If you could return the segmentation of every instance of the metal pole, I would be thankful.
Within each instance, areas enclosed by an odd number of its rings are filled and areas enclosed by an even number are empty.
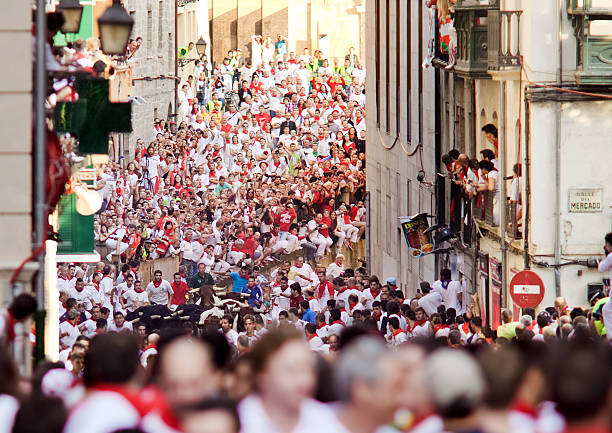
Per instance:
[[[45,194],[46,180],[46,131],[44,105],[46,90],[45,47],[47,30],[46,23],[45,0],[37,0],[36,19],[36,50],[34,107],[35,123],[34,163],[34,185],[33,246],[34,250],[40,247],[44,241],[47,228],[47,207]],[[44,358],[45,309],[44,288],[44,251],[36,257],[39,267],[35,275],[34,287],[38,308],[35,316],[36,334],[35,359],[38,361]]]
[[[555,295],[557,297],[561,296],[561,272],[559,267],[561,256],[561,226],[560,219],[561,193],[560,189],[561,179],[561,125],[562,102],[559,100],[556,105],[555,120],[555,217],[554,228],[555,232],[554,245],[554,262],[555,266],[554,271]],[[563,88],[563,48],[562,29],[564,1],[559,0],[558,5],[558,50],[557,85]]]
[[[505,182],[506,174],[506,111],[506,89],[507,83],[505,80],[501,82],[500,101],[500,117],[499,140],[499,174],[498,178],[499,186],[499,197],[497,205],[498,206],[501,241],[502,274],[501,277],[502,287],[501,291],[502,299],[502,307],[507,307],[507,256],[506,233],[506,186]]]

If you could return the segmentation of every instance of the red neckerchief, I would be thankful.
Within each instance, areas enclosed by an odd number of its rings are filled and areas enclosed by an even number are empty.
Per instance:
[[[338,289],[338,292],[341,293],[346,292],[344,291],[348,290],[348,287],[345,287]]]
[[[126,399],[139,413],[140,417],[146,415],[147,411],[139,397],[136,393],[124,386],[117,384],[100,384],[93,387],[94,391],[108,392],[112,392],[120,395]]]
[[[512,406],[512,410],[523,413],[523,414],[527,415],[531,418],[535,419],[537,416],[537,412],[535,408],[531,405],[521,400],[516,400]]]
[[[470,332],[469,329],[469,322],[464,322],[462,325],[462,329],[466,335],[467,334]]]
[[[380,287],[378,290],[374,290],[370,288],[370,292],[372,296],[374,299],[378,297],[382,290]]]
[[[326,288],[329,292],[330,290],[330,283],[329,281],[325,281],[321,283],[320,283],[318,287],[318,294],[319,298],[321,298],[325,292],[325,290]]]
[[[411,331],[415,329],[417,326],[421,326],[425,324],[427,321],[427,319],[421,319],[423,320],[415,321],[414,323],[412,327],[411,326]]]
[[[393,332],[393,336],[395,337],[401,333],[402,333],[404,332],[400,329],[398,329]]]
[[[149,344],[143,348],[142,352],[144,352],[150,349],[151,349],[155,348],[156,350],[156,344],[152,343],[150,344]]]
[[[308,338],[309,341],[318,336],[315,334],[311,334]]]
[[[321,323],[317,328],[318,329],[322,329],[326,327],[327,325],[325,323]]]
[[[346,312],[346,309],[344,308],[340,308],[340,312]]]
[[[337,320],[331,323],[333,324],[331,325],[335,324],[339,324],[343,326],[346,326],[344,322],[341,320]]]
[[[352,311],[354,307],[358,304],[358,302],[354,302],[354,303],[349,302],[349,311]]]
[[[152,282],[154,286],[154,287],[158,288],[161,284],[164,281],[162,280],[161,280],[158,282],[157,283],[155,279],[153,280],[152,281]]]
[[[445,325],[438,324],[440,325],[434,325],[434,336],[439,330],[443,329],[447,328],[447,326]]]

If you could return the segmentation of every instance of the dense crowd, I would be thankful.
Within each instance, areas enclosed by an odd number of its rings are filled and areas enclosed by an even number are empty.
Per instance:
[[[0,319],[0,432],[150,432],[222,433],[289,432],[371,433],[376,431],[517,433],[610,432],[612,425],[612,354],[605,325],[612,322],[612,303],[603,291],[592,295],[589,308],[572,307],[561,297],[549,308],[523,310],[519,318],[506,309],[501,312],[502,323],[494,330],[484,320],[463,285],[444,268],[435,282],[422,282],[412,298],[398,288],[395,278],[382,279],[346,262],[342,252],[353,247],[364,231],[364,120],[363,71],[351,51],[341,67],[331,68],[320,53],[288,54],[280,36],[272,51],[271,41],[254,38],[262,51],[254,66],[233,52],[213,69],[205,65],[181,87],[178,122],[155,121],[155,140],[138,143],[135,158],[124,166],[111,162],[104,167],[96,184],[104,203],[95,220],[96,241],[106,247],[106,260],[97,264],[65,263],[58,266],[59,362],[41,362],[30,380],[18,375],[8,351],[37,307],[31,295],[18,295]],[[466,156],[453,152],[444,158],[449,172],[461,188],[490,188],[495,156],[490,154],[476,167],[464,166]],[[182,263],[171,276],[157,269],[152,280],[143,287],[142,261],[178,255]],[[612,270],[612,236],[606,235],[606,259],[600,263],[600,272]],[[223,295],[213,289],[228,277],[233,290]],[[330,254],[336,259],[325,267],[321,258]],[[138,52],[139,40],[131,44],[131,56]],[[469,182],[469,172],[478,173],[478,181]]]
[[[391,277],[384,282],[360,269],[345,268],[342,256],[326,268],[317,266],[318,284],[301,291],[302,261],[281,264],[269,283],[257,272],[245,276],[244,295],[249,302],[236,309],[216,300],[213,309],[198,309],[195,322],[182,316],[148,317],[137,315],[138,320],[126,321],[119,307],[112,313],[93,298],[83,300],[79,266],[69,265],[61,268],[70,297],[62,290],[61,343],[60,363],[42,363],[31,381],[19,380],[5,349],[0,351],[0,430],[18,432],[239,432],[396,432],[609,432],[611,427],[612,353],[604,324],[612,322],[612,305],[603,292],[593,295],[590,308],[569,307],[564,298],[556,298],[554,306],[540,310],[524,309],[521,317],[513,318],[510,310],[502,310],[502,324],[495,330],[485,325],[474,306],[467,307],[461,283],[451,279],[450,270],[442,270],[438,281],[421,283],[417,296],[407,299]],[[135,284],[131,269],[127,269],[119,286],[129,288],[123,302],[133,302],[132,308],[156,300],[159,287],[186,285],[178,273],[171,284],[158,274],[143,294],[142,299],[134,299],[129,287]],[[4,317],[9,328],[34,310],[33,297],[22,295],[16,298]],[[612,233],[607,238],[607,258],[599,264],[601,272],[612,270]],[[251,298],[261,290],[264,294],[262,303],[251,304]],[[162,291],[164,302],[171,303],[172,294]],[[191,279],[207,278],[203,269]],[[103,280],[112,281],[105,264]],[[160,312],[164,306],[144,306]],[[189,304],[176,307],[186,313]],[[217,321],[207,320],[220,313]]]

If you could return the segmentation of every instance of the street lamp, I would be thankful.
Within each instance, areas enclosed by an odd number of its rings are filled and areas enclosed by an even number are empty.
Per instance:
[[[65,20],[65,22],[61,29],[63,34],[74,33],[78,33],[80,28],[81,20],[83,11],[83,7],[78,0],[60,0],[57,10],[62,13]]]
[[[113,0],[113,3],[98,20],[102,50],[105,54],[114,55],[123,55],[126,49],[134,22],[130,16],[125,10],[121,4],[120,0]]]
[[[205,56],[206,50],[207,43],[202,37],[200,37],[196,44],[196,50],[200,58],[200,60],[204,54]]]

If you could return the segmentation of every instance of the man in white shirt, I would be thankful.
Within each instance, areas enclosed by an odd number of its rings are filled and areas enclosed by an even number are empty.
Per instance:
[[[438,307],[442,304],[442,297],[440,291],[432,290],[428,282],[421,282],[421,291],[423,295],[418,301],[419,307],[423,308],[428,317],[430,316],[438,311]]]
[[[344,257],[342,254],[337,254],[335,261],[330,264],[327,268],[326,273],[327,278],[332,279],[336,278],[342,275],[344,271],[343,267]]]
[[[71,291],[70,296],[76,300],[78,304],[84,304],[86,310],[91,310],[92,306],[96,304],[95,298],[96,298],[95,294],[91,291],[95,290],[93,287],[89,286],[86,287],[84,282],[82,278],[77,278],[75,285],[75,288]]]
[[[442,269],[440,273],[440,279],[435,282],[433,286],[433,290],[439,292],[442,298],[442,302],[447,310],[453,308],[457,312],[461,311],[462,295],[462,288],[460,282],[451,280],[451,271],[448,269]]]
[[[306,338],[308,342],[309,346],[312,351],[319,352],[325,352],[325,345],[322,339],[318,336],[317,331],[316,325],[312,323],[307,323],[304,328]],[[329,350],[327,346],[327,351]]]
[[[133,327],[131,322],[125,320],[125,317],[123,313],[117,310],[114,314],[113,319],[110,323],[108,330],[116,332],[125,331],[132,331]]]
[[[299,283],[302,289],[316,285],[319,281],[311,266],[307,263],[304,263],[304,258],[300,256],[296,260],[295,264],[290,268],[289,274],[289,278],[294,280]]]
[[[73,346],[77,338],[81,333],[77,325],[78,319],[78,314],[76,310],[70,310],[66,315],[68,320],[61,322],[59,326],[60,348],[65,349]]]
[[[100,307],[96,305],[91,309],[91,317],[85,321],[78,325],[79,331],[84,335],[89,338],[93,338],[96,334],[96,329],[97,321],[100,317]]]
[[[149,305],[150,303],[148,293],[142,289],[142,282],[139,280],[135,281],[133,287],[123,292],[122,298],[124,309],[128,312],[132,312],[143,306]]]
[[[232,327],[233,321],[232,317],[229,315],[224,315],[220,322],[221,328],[220,330],[223,334],[227,341],[229,345],[237,346],[238,334]]]
[[[112,311],[113,309],[111,299],[115,291],[113,278],[111,276],[112,267],[109,265],[105,265],[102,271],[103,276],[99,283],[100,292],[102,299],[102,306],[106,307]]]
[[[162,279],[162,271],[157,269],[154,273],[154,280],[147,285],[146,292],[148,294],[149,300],[152,305],[167,305],[169,308],[172,295],[174,293],[172,288],[169,282]]]

